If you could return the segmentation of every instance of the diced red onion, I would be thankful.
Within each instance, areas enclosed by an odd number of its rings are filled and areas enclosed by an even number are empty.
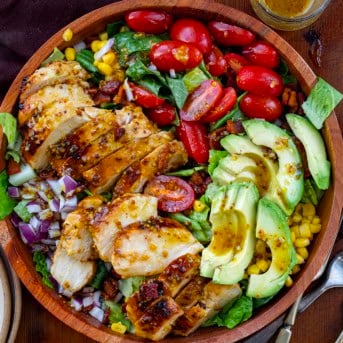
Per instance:
[[[16,199],[20,197],[20,192],[18,187],[14,187],[10,186],[9,188],[8,186],[8,193],[9,197]]]
[[[83,41],[82,41],[78,43],[73,46],[76,51],[77,52],[81,51],[81,50],[86,48],[86,43]]]
[[[89,312],[89,314],[100,322],[102,322],[104,318],[104,311],[100,308],[96,306],[94,306]]]
[[[82,301],[82,299],[78,298],[74,298],[74,296],[71,300],[71,305],[76,311],[80,311],[81,310],[83,306]]]
[[[56,221],[50,224],[50,229],[53,230],[60,230],[60,225],[58,221]]]
[[[64,206],[62,210],[64,211],[62,212],[69,212],[74,211],[77,207],[77,196],[73,196],[73,197],[66,199]]]
[[[95,292],[94,291],[93,297],[93,301],[94,305],[99,307],[101,306],[100,301],[101,291],[99,290]]]
[[[93,297],[91,296],[86,296],[88,297],[84,297],[82,303],[83,301],[83,306],[86,307],[91,306],[89,305],[93,305]]]
[[[62,190],[62,186],[60,182],[58,181],[60,180],[49,180],[47,181],[51,189],[57,197],[58,196],[61,194]]]
[[[62,294],[67,297],[71,298],[72,294],[72,292],[64,289],[61,285],[58,285],[58,293],[61,294]]]
[[[53,198],[55,199],[50,200],[49,203],[49,207],[51,210],[51,211],[55,212],[59,212],[60,208],[60,203],[59,199]]]
[[[24,237],[24,242],[30,244],[35,243],[33,242],[37,241],[37,233],[31,225],[27,223],[22,222],[20,223],[19,224],[19,230],[22,237],[23,239]]]
[[[60,212],[63,208],[65,204],[65,200],[66,201],[63,195],[60,195],[59,198],[59,210]]]
[[[70,212],[61,211],[60,216],[61,214],[61,219],[64,220],[66,219],[69,213]]]
[[[123,294],[120,292],[118,292],[114,299],[115,304],[116,303],[119,303],[122,298],[123,298]]]
[[[13,226],[18,227],[20,222],[21,222],[21,218],[14,212],[12,212],[10,219],[13,225]]]
[[[148,67],[149,70],[153,71],[157,71],[157,68],[152,62]]]
[[[55,278],[51,275],[50,274],[49,279],[51,282],[55,290],[58,290],[59,289],[59,285]]]
[[[94,60],[100,60],[105,54],[109,52],[114,44],[114,38],[109,38],[111,39],[108,39],[104,46],[98,51],[94,54]]]
[[[85,295],[89,295],[89,293],[93,293],[95,289],[93,288],[95,287],[87,286],[82,289],[82,294]]]
[[[66,194],[68,194],[73,191],[78,187],[78,183],[72,178],[68,175],[66,175],[64,176],[57,181],[60,183],[62,190]]]
[[[37,192],[41,199],[45,201],[45,202],[49,202],[49,199],[46,194],[45,191],[40,190],[40,191]]]
[[[41,222],[36,216],[32,216],[29,223],[30,223],[30,224],[35,230],[37,232],[39,227],[41,224]]]
[[[176,78],[176,74],[174,69],[170,69],[169,72],[171,78]]]
[[[38,216],[39,216],[39,219],[44,220],[51,220],[54,216],[53,217],[53,213],[50,209],[46,209],[42,211],[41,211]]]
[[[39,251],[44,251],[45,247],[43,244],[36,243],[38,244],[32,244],[31,247],[32,252]]]
[[[41,221],[40,222],[39,231],[42,232],[48,232],[48,231],[51,227],[51,222],[48,220],[43,220]]]
[[[61,231],[59,230],[49,230],[48,233],[50,239],[54,239],[55,238],[60,237],[61,233]]]
[[[126,78],[123,83],[124,89],[126,94],[127,100],[128,102],[129,100],[129,102],[134,100],[133,92],[132,91],[128,83],[127,78]]]
[[[28,203],[26,206],[27,209],[29,213],[38,213],[42,211],[42,209],[40,205],[36,202],[33,201],[33,202]]]
[[[45,244],[46,245],[55,245],[56,243],[56,241],[52,239],[41,239],[41,243]]]

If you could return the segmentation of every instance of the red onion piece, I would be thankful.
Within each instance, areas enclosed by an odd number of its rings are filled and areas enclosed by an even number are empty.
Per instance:
[[[78,186],[78,183],[72,178],[68,175],[66,175],[64,176],[58,180],[61,186],[62,190],[66,195],[70,193],[75,190]]]
[[[84,297],[83,300],[83,306],[85,307],[89,307],[87,306],[93,305],[93,297],[91,296],[86,296],[88,297]]]
[[[71,305],[76,311],[80,311],[81,310],[83,306],[82,301],[82,299],[78,298],[74,298],[74,296],[71,300]]]
[[[53,198],[55,199],[50,200],[49,203],[49,207],[51,211],[55,212],[59,212],[60,208],[60,203],[59,199]]]
[[[94,306],[89,312],[89,314],[100,322],[102,322],[104,318],[104,311],[100,308],[96,306]]]
[[[18,187],[10,187],[12,186],[8,187],[8,193],[9,197],[16,199],[20,197],[20,192]]]
[[[22,222],[20,223],[19,224],[19,230],[22,237],[25,243],[31,244],[38,240],[37,233],[31,225],[27,223]]]
[[[41,207],[37,202],[33,201],[31,202],[29,202],[26,206],[27,209],[29,213],[38,213],[42,211],[42,208]]]
[[[51,189],[57,197],[58,196],[60,195],[62,191],[62,187],[59,181],[60,180],[49,180],[47,181]]]
[[[100,290],[93,293],[93,303],[94,305],[99,307],[101,306],[100,301],[101,292]]]

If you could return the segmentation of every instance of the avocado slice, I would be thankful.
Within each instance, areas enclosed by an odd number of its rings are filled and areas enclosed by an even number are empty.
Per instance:
[[[212,225],[212,240],[208,247],[203,250],[201,259],[200,272],[201,276],[208,277],[213,277],[216,268],[229,263],[235,255],[244,251],[248,254],[253,251],[254,241],[254,235],[251,235],[251,230],[254,230],[254,224],[256,212],[256,207],[258,199],[258,192],[253,183],[247,182],[235,182],[225,187],[218,188],[217,192],[212,198],[211,212],[209,219]],[[252,257],[247,256],[245,257],[241,254],[244,259],[243,264],[249,263]],[[240,273],[240,268],[237,268],[237,273]],[[241,268],[243,272],[246,266]],[[253,247],[248,249],[249,244]]]
[[[300,155],[291,137],[287,133],[287,132],[274,124],[273,124],[261,119],[252,119],[243,122],[243,125],[251,141],[257,145],[260,145],[268,147],[274,151],[278,158],[279,167],[276,177],[281,190],[281,195],[283,196],[285,203],[285,210],[286,214],[290,215],[302,197],[304,185],[303,177],[303,173]]]
[[[312,176],[318,188],[323,190],[328,189],[330,181],[330,169],[331,165],[327,158],[324,141],[319,132],[310,121],[303,117],[293,114],[287,114],[286,117],[288,123],[294,133],[304,146],[308,163],[308,166]]]
[[[265,241],[271,250],[272,256],[272,261],[268,270],[262,274],[254,274],[250,276],[247,292],[247,296],[258,298],[263,298],[271,296],[277,293],[283,286],[290,272],[296,263],[296,254],[291,239],[290,231],[287,222],[287,218],[278,205],[266,198],[262,198],[258,203],[256,233],[256,237]]]

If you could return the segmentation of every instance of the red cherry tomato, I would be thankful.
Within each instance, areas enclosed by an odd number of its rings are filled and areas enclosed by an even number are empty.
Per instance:
[[[183,143],[189,156],[195,160],[199,164],[208,162],[209,154],[209,143],[207,135],[206,129],[203,123],[199,122],[188,122],[181,119],[180,124],[176,129],[178,137]]]
[[[227,63],[228,68],[229,67],[236,73],[244,66],[251,64],[247,59],[240,55],[235,53],[226,53],[224,56],[225,59]]]
[[[170,212],[180,212],[185,210],[189,208],[193,205],[195,198],[194,190],[187,182],[182,179],[178,177],[162,175],[158,175],[153,180],[148,183],[145,189],[145,194],[154,196],[158,198],[158,208],[163,211]]]
[[[242,46],[250,44],[254,40],[255,36],[251,31],[244,29],[240,27],[222,22],[214,21],[210,21],[208,25],[209,30],[212,35],[217,43],[224,46]]]
[[[147,112],[149,119],[156,123],[158,126],[162,126],[171,125],[174,121],[176,118],[176,110],[174,106],[173,106],[169,103],[165,103],[160,106],[155,108],[148,109]]]
[[[273,46],[266,42],[260,41],[255,41],[243,48],[242,52],[243,56],[247,59],[253,64],[262,66],[273,69],[278,66],[280,62],[279,55],[277,51]]]
[[[152,62],[156,66],[158,70],[166,72],[173,68],[176,72],[186,71],[185,70],[194,68],[200,64],[202,60],[202,54],[198,48],[191,44],[178,41],[164,41],[154,45],[150,52],[150,58]]]
[[[157,107],[161,105],[165,102],[165,99],[160,98],[148,90],[129,81],[129,85],[132,91],[136,104],[145,108],[153,108]]]
[[[209,72],[214,76],[219,76],[225,73],[227,68],[227,64],[223,54],[220,49],[215,46],[213,46],[211,51],[207,54],[204,55],[204,61]]]
[[[260,95],[267,95],[278,96],[282,93],[283,89],[283,82],[281,77],[274,71],[270,69],[264,67],[258,66],[246,66],[241,68],[237,75],[237,84],[240,89],[254,93]]]
[[[224,89],[221,97],[214,106],[212,110],[202,118],[202,121],[207,122],[214,122],[218,120],[226,114],[233,108],[236,103],[237,99],[237,95],[235,89],[231,87],[229,87]]]
[[[20,164],[16,162],[11,158],[8,162],[7,165],[7,174],[10,175],[16,174],[20,172],[21,170]]]
[[[203,54],[211,52],[212,42],[209,31],[203,23],[197,20],[184,18],[186,19],[180,19],[175,21],[172,26],[170,30],[170,35],[171,39],[188,43],[193,43]]]
[[[162,33],[168,30],[171,24],[173,19],[172,15],[162,11],[137,10],[139,11],[133,11],[126,14],[125,19],[127,24],[131,29],[135,31],[153,34],[157,34]]]
[[[239,103],[240,108],[245,115],[250,118],[260,118],[265,119],[269,121],[273,121],[279,117],[282,113],[282,107],[281,103],[277,97],[267,95],[263,96],[249,93],[243,97]]]
[[[183,107],[180,111],[180,116],[183,120],[188,121],[196,121],[200,119],[210,111],[216,103],[222,94],[222,88],[221,84],[217,81],[210,79],[202,82],[188,97]]]

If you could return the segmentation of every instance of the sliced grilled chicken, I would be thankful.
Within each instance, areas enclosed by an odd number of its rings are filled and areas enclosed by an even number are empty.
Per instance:
[[[171,297],[162,296],[164,297],[160,297],[147,308],[144,313],[134,324],[135,334],[141,337],[147,338],[155,341],[163,339],[171,330],[172,326],[179,317],[182,316],[183,312],[182,310]]]
[[[176,221],[168,218],[157,217],[143,222],[134,223],[126,227],[118,233],[114,242],[114,251],[112,257],[112,264],[115,272],[125,278],[133,276],[146,276],[159,274],[174,260],[178,257],[187,254],[197,254],[204,248],[183,225]]]
[[[189,307],[189,303],[184,310],[184,315],[178,318],[173,329],[173,333],[177,335],[187,336],[194,331],[201,325],[216,314],[227,304],[234,299],[238,298],[242,292],[239,284],[227,285],[214,284],[213,282],[208,282],[202,289],[202,293],[199,300],[199,291],[197,290],[193,293],[196,299],[196,303],[193,306]],[[178,299],[176,298],[176,302],[178,303]]]
[[[162,131],[139,140],[131,142],[126,146],[102,159],[99,163],[92,168],[84,172],[83,173],[83,177],[88,183],[90,190],[94,193],[98,194],[110,190],[121,175],[132,163],[143,158],[157,147],[172,140],[172,134],[164,131]]]
[[[155,175],[167,172],[168,171],[173,170],[187,163],[188,155],[182,143],[175,140],[158,147],[153,151],[141,160],[134,163],[125,171],[117,183],[114,189],[114,196],[118,196],[127,193],[137,193],[142,192],[146,183],[152,179]]]
[[[106,262],[110,262],[114,251],[114,242],[119,232],[128,225],[137,222],[144,221],[152,217],[157,217],[157,198],[139,194],[127,194],[112,201],[107,207],[103,207],[95,216],[91,231],[95,245],[98,251],[100,258]]]
[[[41,89],[26,99],[21,105],[21,109],[18,114],[18,122],[20,127],[26,124],[30,127],[36,119],[36,117],[41,115],[42,113],[56,102],[61,103],[72,103],[76,108],[89,106],[93,106],[94,103],[90,96],[85,92],[84,88],[76,84],[61,84],[53,86],[48,86]]]
[[[90,282],[94,276],[96,271],[96,262],[92,261],[82,262],[74,257],[68,255],[65,249],[63,249],[61,244],[59,244],[53,256],[51,270],[51,274],[56,280],[64,289],[72,294],[83,288],[86,284]]]
[[[84,70],[78,62],[70,61],[55,61],[46,66],[42,67],[38,69],[30,76],[24,80],[21,91],[20,100],[20,104],[28,97],[32,94],[47,86],[53,86],[59,84],[65,83],[72,84],[81,84],[91,76],[85,69]]]

